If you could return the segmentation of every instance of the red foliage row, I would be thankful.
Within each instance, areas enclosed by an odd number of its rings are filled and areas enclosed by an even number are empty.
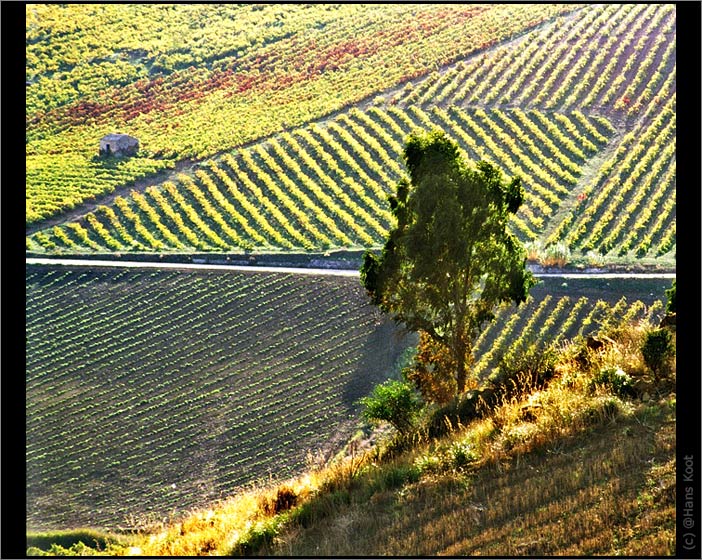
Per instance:
[[[180,104],[195,102],[213,90],[229,89],[228,96],[269,89],[278,90],[304,80],[314,79],[325,72],[334,71],[355,59],[373,56],[385,49],[430,36],[443,28],[460,24],[490,7],[472,6],[460,11],[450,7],[420,13],[412,21],[397,28],[379,30],[367,37],[351,39],[320,49],[315,38],[302,45],[296,36],[289,37],[267,50],[233,62],[227,68],[210,72],[205,75],[200,69],[192,67],[149,80],[143,79],[123,88],[116,88],[99,101],[80,101],[28,119],[30,125],[44,124],[52,127],[84,124],[88,122],[127,122],[141,115],[171,110]],[[410,72],[406,79],[411,79],[423,73],[420,68]],[[483,47],[489,46],[493,41],[483,43]]]

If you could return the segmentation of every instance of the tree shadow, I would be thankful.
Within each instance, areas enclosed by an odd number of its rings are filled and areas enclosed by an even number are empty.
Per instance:
[[[416,347],[418,340],[417,334],[408,332],[388,318],[379,316],[373,331],[363,340],[358,361],[343,390],[342,401],[350,413],[355,414],[360,410],[359,399],[368,395],[376,385],[381,383],[390,378],[399,377],[400,362],[403,355],[409,348]]]

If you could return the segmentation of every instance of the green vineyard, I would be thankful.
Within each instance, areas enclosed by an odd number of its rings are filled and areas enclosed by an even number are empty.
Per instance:
[[[390,220],[387,194],[403,172],[399,162],[404,139],[412,129],[442,127],[459,140],[469,158],[494,160],[509,175],[525,176],[526,205],[513,222],[515,233],[525,241],[536,238],[552,215],[575,186],[586,158],[604,147],[613,130],[584,117],[562,116],[577,135],[558,134],[553,140],[536,125],[542,121],[554,128],[558,122],[553,116],[534,112],[465,110],[454,106],[446,110],[435,107],[430,113],[413,106],[406,112],[392,107],[388,109],[353,110],[323,126],[315,124],[201,164],[193,175],[179,174],[175,183],[169,182],[117,199],[113,206],[101,206],[81,219],[29,237],[28,248],[67,252],[82,251],[138,250],[167,251],[267,249],[325,249],[335,247],[360,247],[380,244],[388,231]],[[530,123],[517,142],[498,144],[491,138],[508,138],[515,121]],[[568,145],[567,151],[553,144]]]
[[[309,28],[314,18],[324,31],[303,56],[324,53],[352,30],[376,39],[352,47],[365,76],[349,71],[347,91],[333,108],[316,107],[304,118],[288,118],[281,126],[276,100],[241,139],[236,118],[222,108],[183,149],[174,147],[165,158],[145,148],[142,156],[112,164],[76,153],[49,161],[44,150],[63,151],[56,143],[88,130],[66,116],[80,97],[69,91],[65,103],[28,120],[27,220],[33,223],[26,239],[26,251],[39,253],[239,251],[248,250],[314,250],[379,246],[391,223],[387,196],[404,172],[401,153],[406,136],[414,129],[441,128],[460,143],[469,160],[487,159],[498,165],[506,176],[521,175],[527,199],[509,227],[521,239],[546,247],[564,243],[573,253],[601,255],[613,260],[670,258],[675,254],[676,116],[675,5],[601,4],[567,10],[534,28],[516,5],[506,20],[515,27],[500,42],[485,21],[500,15],[497,7],[397,7],[374,11],[385,19],[372,24],[362,7],[340,7],[334,16],[311,9],[292,11],[281,27],[294,26],[288,39],[274,34],[259,49],[254,42],[239,53],[241,66],[228,67],[231,53],[216,42],[207,57],[196,49],[162,66],[173,73],[137,87],[147,99],[165,105],[157,119],[175,123],[200,115],[233,92],[232,76],[249,76],[256,68],[275,69],[293,55],[280,53],[281,43],[317,33]],[[453,41],[447,51],[430,54],[419,31],[402,42],[394,27],[405,10],[416,10],[422,30],[430,20],[436,42],[442,32]],[[144,116],[155,127],[154,109],[130,119],[123,116],[118,95],[111,111],[95,113],[94,123],[129,123],[148,146],[149,134],[136,126]],[[419,49],[401,69],[413,75],[390,79],[389,60],[404,49]],[[201,93],[179,105],[178,116],[173,119],[166,99],[177,86]],[[253,116],[263,99],[288,89],[267,90],[261,83],[244,111]],[[213,130],[229,122],[231,138],[205,148]],[[43,227],[40,217],[75,207],[69,218]],[[360,19],[351,28],[325,26],[328,17]],[[200,80],[226,67],[230,70],[203,92]],[[316,85],[327,77],[326,71],[291,85]],[[459,40],[456,29],[461,18],[470,22],[468,37]],[[169,180],[147,182],[150,173],[172,169]],[[196,166],[172,171],[180,159],[200,157]],[[143,53],[138,68],[144,82],[148,56]],[[543,17],[555,7],[539,6],[533,17]],[[99,195],[119,190],[115,199],[102,203]],[[160,136],[178,145],[173,129]],[[48,136],[52,122],[65,132]],[[189,56],[205,65],[186,68]],[[427,56],[434,56],[435,70],[427,70]],[[80,211],[82,200],[92,201],[92,208]],[[44,102],[37,98],[30,106],[38,111]],[[50,63],[37,54],[37,68]],[[334,75],[351,63],[346,56]],[[378,31],[382,21],[394,31]],[[368,79],[374,90],[358,85]],[[478,34],[485,40],[474,49]]]
[[[308,456],[331,452],[355,432],[359,398],[398,369],[405,350],[417,342],[413,336],[402,335],[370,306],[357,279],[268,273],[104,270],[87,268],[27,267],[27,337],[26,387],[27,405],[27,522],[31,530],[92,526],[118,529],[181,514],[189,508],[206,505],[248,484],[292,476],[307,467]],[[667,281],[647,281],[627,298],[610,296],[619,286],[595,286],[596,281],[578,280],[567,287],[541,283],[524,306],[503,308],[477,341],[475,375],[486,380],[499,359],[527,344],[560,341],[590,332],[615,319],[657,319],[662,313],[661,297]]]
[[[524,245],[531,270],[543,273],[523,304],[501,306],[475,339],[467,389],[489,388],[510,360],[551,345],[562,346],[622,322],[660,324],[671,277],[549,276],[551,266],[571,272],[674,271],[676,260],[677,91],[676,86],[677,4],[653,3],[599,4],[114,4],[25,4],[26,54],[25,117],[26,393],[26,523],[28,532],[92,528],[122,533],[150,529],[253,487],[301,475],[339,455],[354,435],[364,445],[379,438],[361,418],[360,400],[389,378],[399,379],[420,340],[373,307],[356,273],[365,249],[380,250],[396,223],[389,200],[406,172],[403,153],[410,133],[439,129],[457,143],[469,167],[482,160],[497,166],[505,180],[520,176],[525,198],[506,228]],[[138,151],[117,154],[100,142],[114,132],[137,138]],[[294,267],[346,268],[340,275],[294,272]],[[242,271],[211,269],[212,264],[252,265]],[[197,271],[174,263],[208,264]],[[120,261],[107,268],[90,259]],[[291,269],[269,273],[268,264]]]
[[[201,159],[324,117],[378,92],[427,74],[434,66],[443,66],[531,28],[574,7],[565,5],[359,5],[355,4],[279,6],[273,5],[153,6],[109,5],[27,5],[27,223],[41,221],[83,200],[113,192],[115,183],[104,180],[105,169],[94,161],[99,138],[118,129],[141,139],[140,163],[124,167],[121,178],[126,184],[142,175],[135,166],[173,166],[175,161],[191,158]]]

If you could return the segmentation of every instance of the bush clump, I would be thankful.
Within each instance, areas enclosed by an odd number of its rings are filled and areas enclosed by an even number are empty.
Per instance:
[[[28,551],[27,556],[54,555],[88,555],[91,551],[95,552],[118,548],[122,545],[115,537],[89,529],[76,529],[78,530],[60,531],[48,533],[28,533],[26,541],[28,548],[32,550],[31,555]]]
[[[656,378],[669,373],[670,365],[670,359],[675,355],[675,350],[672,333],[666,328],[649,331],[645,336],[641,350],[645,363],[651,370]]]
[[[421,400],[410,383],[405,381],[389,380],[384,383],[376,386],[371,395],[360,399],[359,403],[364,407],[363,416],[368,420],[374,422],[385,421],[390,423],[402,434],[406,434],[412,430],[422,406]]]
[[[518,352],[501,356],[499,362],[497,371],[489,379],[493,386],[503,386],[511,393],[529,393],[534,389],[542,386],[554,376],[557,359],[557,353],[552,346],[531,343],[527,348]]]
[[[614,394],[622,397],[634,395],[633,379],[619,367],[610,367],[601,369],[592,380],[591,387],[599,385],[605,387]]]
[[[571,253],[570,249],[566,243],[562,241],[548,246],[540,253],[539,261],[542,266],[549,267],[554,267],[561,268],[566,266],[570,261],[571,257]]]
[[[287,486],[283,486],[278,488],[274,497],[270,498],[264,498],[262,501],[261,506],[264,512],[268,515],[274,515],[290,509],[296,505],[298,500],[298,495],[293,489]]]
[[[420,393],[424,402],[429,403],[437,403],[441,405],[449,403],[456,394],[456,385],[455,373],[457,366],[448,349],[435,341],[426,333],[420,331],[419,343],[412,364],[402,370],[403,377],[414,385]]]
[[[449,453],[451,465],[454,469],[459,470],[468,466],[479,458],[477,453],[471,444],[464,442],[457,442],[452,445],[449,450]]]
[[[419,480],[421,473],[420,469],[414,465],[401,465],[389,469],[382,474],[381,487],[385,490],[393,489],[401,487],[404,485],[414,483]]]
[[[667,299],[667,303],[666,310],[669,313],[676,313],[676,280],[673,280],[671,288],[665,291]]]

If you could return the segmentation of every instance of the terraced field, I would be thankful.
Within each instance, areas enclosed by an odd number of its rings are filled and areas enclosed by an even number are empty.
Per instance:
[[[28,248],[67,252],[80,251],[150,251],[237,250],[258,248],[303,249],[316,250],[337,247],[361,247],[381,244],[389,229],[390,217],[387,197],[393,184],[402,176],[401,155],[404,139],[413,129],[441,126],[460,141],[468,158],[495,160],[510,175],[525,175],[526,205],[513,222],[514,232],[523,240],[534,240],[574,187],[588,158],[604,148],[615,131],[606,120],[591,120],[580,114],[556,117],[544,113],[530,112],[433,107],[430,113],[412,105],[406,112],[395,107],[352,110],[323,125],[312,125],[202,164],[192,175],[181,173],[175,182],[167,182],[116,200],[113,206],[101,206],[81,219],[29,237]],[[510,127],[515,127],[515,120],[531,125],[517,142],[504,149],[491,138],[509,138]],[[555,141],[566,148],[555,147],[552,139],[535,124],[541,122],[554,129],[563,121],[575,132],[569,135],[559,133]]]
[[[611,259],[670,258],[675,254],[676,120],[675,5],[581,5],[530,29],[532,19],[507,18],[515,28],[493,37],[487,25],[473,29],[471,24],[500,15],[487,6],[427,8],[420,15],[431,22],[434,41],[443,44],[443,32],[453,43],[432,60],[452,61],[422,74],[430,50],[412,33],[405,43],[378,30],[381,25],[396,25],[404,7],[375,11],[387,18],[371,25],[369,12],[346,6],[333,16],[335,27],[353,16],[361,18],[354,29],[366,41],[377,40],[372,55],[356,44],[358,65],[369,63],[378,73],[371,89],[359,86],[360,75],[351,73],[347,79],[359,87],[345,90],[334,110],[347,107],[331,119],[321,105],[304,118],[289,117],[281,128],[275,103],[246,135],[246,141],[271,134],[270,138],[239,148],[239,128],[227,109],[186,142],[192,149],[174,148],[168,158],[137,157],[106,170],[100,161],[81,162],[77,153],[59,165],[41,159],[50,139],[39,131],[51,123],[63,123],[73,101],[30,119],[28,151],[28,221],[36,223],[26,241],[27,251],[48,253],[150,251],[315,250],[339,247],[379,246],[391,222],[386,197],[403,172],[401,152],[405,138],[412,129],[441,128],[460,142],[469,160],[489,159],[509,175],[522,176],[528,197],[510,227],[524,241],[535,241],[545,247],[564,242],[575,254],[597,253]],[[234,77],[249,76],[258,68],[279,69],[287,59],[278,52],[283,43],[313,34],[311,21],[293,11],[285,25],[296,25],[289,38],[263,42],[278,54],[265,62],[236,63],[212,86],[214,92],[232,94]],[[184,157],[210,156],[188,171],[174,174],[169,180],[136,189],[122,189],[114,202],[101,204],[99,195]],[[74,206],[88,195],[96,208],[44,229],[34,213],[50,216],[59,209],[37,211],[40,197]],[[205,110],[198,96],[177,105],[183,116],[171,121],[170,105],[147,111],[150,125],[194,118],[189,110]],[[426,61],[396,77],[387,66],[397,48],[426,53],[409,59]],[[138,86],[147,100],[180,90],[164,83],[185,77],[186,70],[174,70],[168,79]],[[330,33],[304,56],[318,54],[347,32],[321,24],[325,14],[316,22]],[[229,122],[230,139],[204,149],[212,129],[221,125]],[[58,138],[86,133],[87,127],[66,121]],[[123,122],[113,112],[96,110],[96,123]],[[178,85],[208,98],[195,76]],[[207,72],[226,65],[212,53]],[[470,39],[459,40],[456,28],[471,29]],[[146,114],[123,120],[135,127]],[[90,187],[89,174],[99,178],[100,188]],[[161,135],[177,144],[174,130]],[[245,114],[258,114],[251,99]],[[550,13],[540,6],[535,19]],[[263,55],[252,45],[250,57]],[[265,96],[260,83],[255,99]],[[477,46],[475,33],[487,39]]]
[[[402,336],[369,305],[356,278],[307,276],[271,273],[113,270],[28,266],[26,314],[27,334],[26,390],[27,412],[27,521],[30,531],[88,526],[116,529],[180,514],[192,507],[203,506],[250,483],[282,478],[304,470],[309,455],[329,454],[356,430],[357,400],[390,375],[414,338]],[[617,317],[653,317],[662,310],[661,298],[668,282],[651,281],[640,287],[629,302],[619,296],[611,304],[573,286],[543,285],[535,288],[531,299],[518,309],[505,308],[477,343],[476,373],[485,378],[501,354],[513,352],[527,341],[547,341],[588,332]],[[605,295],[600,285],[591,292]]]
[[[614,325],[621,321],[648,321],[656,325],[664,313],[665,290],[670,282],[666,280],[642,280],[638,286],[633,285],[635,280],[622,279],[616,280],[570,279],[566,282],[558,278],[544,278],[532,289],[528,302],[517,308],[511,306],[502,308],[497,314],[495,321],[487,325],[477,340],[474,351],[475,361],[473,372],[476,379],[481,382],[487,379],[495,370],[501,357],[517,356],[530,345],[559,344],[580,336],[585,336],[607,325]]]

